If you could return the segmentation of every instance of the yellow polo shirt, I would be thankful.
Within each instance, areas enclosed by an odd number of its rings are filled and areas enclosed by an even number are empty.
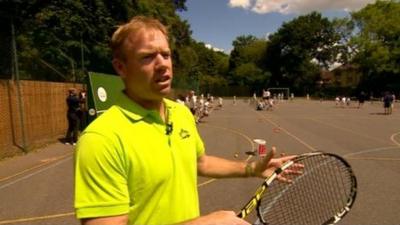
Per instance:
[[[197,185],[197,158],[204,153],[204,145],[198,133],[193,116],[186,107],[166,99],[164,101],[168,110],[168,123],[172,125],[172,130],[168,135],[166,131],[167,126],[156,111],[144,109],[122,93],[117,104],[113,106],[88,126],[78,141],[75,158],[75,202],[76,214],[78,218],[89,218],[128,214],[129,218],[129,224],[171,224],[194,218],[199,216],[199,207]]]

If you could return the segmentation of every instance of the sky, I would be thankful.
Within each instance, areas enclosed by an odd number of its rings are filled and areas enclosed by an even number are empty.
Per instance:
[[[288,22],[297,17],[314,11],[318,11],[324,16],[330,18],[349,16],[349,12],[358,10],[375,1],[376,0],[186,0],[187,11],[180,12],[179,14],[183,20],[187,20],[190,25],[192,32],[192,37],[199,42],[203,42],[213,48],[221,50],[228,53],[232,50],[232,43],[238,36],[245,35],[252,35],[258,38],[264,38],[278,30],[284,22]]]

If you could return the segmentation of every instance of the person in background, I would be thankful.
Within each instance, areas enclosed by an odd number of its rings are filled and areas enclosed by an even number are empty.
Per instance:
[[[394,106],[396,101],[396,97],[394,93],[392,93],[392,101],[391,108],[391,112],[393,112]]]
[[[67,109],[67,113],[68,127],[65,138],[65,144],[70,144],[75,145],[77,141],[80,125],[81,110],[80,109],[80,101],[79,97],[75,88],[70,88],[68,91],[68,95],[66,99]]]
[[[195,93],[192,89],[191,91],[189,91],[188,95],[188,99],[187,103],[188,107],[193,115],[197,114],[196,113],[196,108],[197,100],[195,94]]]
[[[198,132],[192,113],[185,106],[165,98],[170,94],[173,75],[172,54],[169,46],[167,29],[158,20],[141,16],[137,16],[116,30],[111,39],[114,68],[124,82],[125,89],[117,94],[119,100],[86,128],[78,142],[75,157],[75,203],[76,215],[84,225],[169,224],[248,224],[245,220],[239,219],[234,211],[223,210],[200,216],[197,182],[197,175],[216,178],[241,177],[257,177],[264,178],[271,175],[273,171],[295,156],[274,157],[275,149],[271,150],[270,154],[262,159],[250,163],[228,160],[207,154],[202,140]],[[292,173],[300,173],[296,168]],[[283,173],[280,178],[285,181]]]
[[[264,102],[264,106],[265,105],[269,104],[269,99],[271,98],[271,94],[269,90],[267,90],[263,89],[262,92],[262,98]]]
[[[359,103],[358,108],[362,108],[366,99],[366,95],[364,91],[361,91],[358,97],[358,101]]]
[[[180,104],[185,105],[185,96],[181,95],[183,94],[178,94],[178,96],[176,100],[176,102]]]
[[[392,94],[388,91],[386,91],[384,97],[383,97],[384,113],[386,115],[388,115],[392,113],[392,108],[393,98]]]
[[[335,101],[335,105],[336,107],[340,106],[340,96],[336,96]]]
[[[83,89],[79,92],[80,110],[80,131],[83,131],[87,125],[88,121],[87,103],[87,94],[85,90]]]
[[[222,108],[223,104],[223,98],[222,97],[218,97],[218,107]]]

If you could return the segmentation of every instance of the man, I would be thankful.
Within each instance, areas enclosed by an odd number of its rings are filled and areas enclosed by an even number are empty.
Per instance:
[[[387,115],[391,114],[392,112],[392,108],[391,106],[393,102],[393,98],[392,93],[391,95],[389,91],[386,91],[384,97],[383,96],[384,110],[384,114]]]
[[[366,95],[364,91],[361,91],[358,97],[358,99],[359,103],[358,108],[362,108],[362,106],[363,106],[366,99]]]
[[[135,17],[128,23],[119,27],[112,36],[111,45],[113,52],[113,66],[125,84],[125,90],[120,94],[118,102],[86,128],[77,145],[75,172],[75,202],[76,214],[83,224],[91,225],[96,224],[177,224],[249,224],[237,217],[233,211],[220,211],[199,217],[199,206],[197,188],[197,175],[212,177],[242,177],[255,176],[264,177],[270,174],[278,166],[292,157],[286,157],[270,160],[272,155],[262,161],[249,164],[227,160],[206,155],[202,141],[198,133],[193,116],[186,107],[164,98],[169,94],[173,75],[172,71],[171,52],[169,47],[167,30],[159,21],[144,17]]]
[[[77,90],[74,88],[70,88],[68,91],[68,95],[66,99],[67,109],[67,113],[68,127],[65,138],[65,144],[69,145],[70,144],[75,145],[76,141],[77,143],[79,129],[80,125],[80,100],[77,94]]]
[[[188,99],[187,103],[188,107],[193,115],[197,114],[196,113],[196,99],[197,101],[195,94],[196,93],[192,90],[190,91],[189,91],[188,95]]]

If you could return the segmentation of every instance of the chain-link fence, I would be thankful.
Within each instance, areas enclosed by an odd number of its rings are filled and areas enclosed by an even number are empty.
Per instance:
[[[61,69],[41,57],[41,49],[35,46],[34,50],[24,43],[24,39],[18,40],[18,29],[15,27],[13,19],[5,14],[0,14],[0,52],[0,137],[0,159],[5,157],[12,156],[21,152],[25,152],[37,146],[47,142],[53,142],[64,135],[67,127],[66,112],[66,105],[65,101],[69,88],[74,87],[80,89],[85,87],[81,84],[66,82],[66,74],[72,71],[78,71],[71,67],[71,71],[61,71]],[[63,81],[61,82],[47,82],[49,81]],[[71,61],[70,66],[75,66]],[[48,80],[46,81],[36,81],[38,80]]]
[[[38,81],[26,81],[0,80],[0,137],[0,158],[14,155],[20,152],[28,151],[33,148],[48,142],[55,142],[58,138],[62,138],[65,134],[67,127],[67,122],[66,115],[67,107],[65,101],[69,88],[73,87],[80,90],[84,88],[83,84]]]

